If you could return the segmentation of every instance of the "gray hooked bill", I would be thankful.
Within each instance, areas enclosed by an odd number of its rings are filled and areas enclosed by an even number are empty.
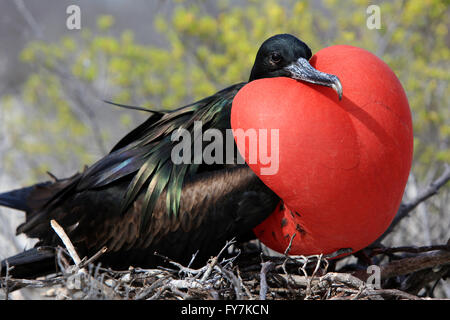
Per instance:
[[[311,66],[309,62],[304,58],[299,58],[297,61],[292,63],[284,68],[286,71],[290,72],[292,78],[298,80],[306,81],[307,82],[329,87],[333,88],[338,94],[340,100],[342,99],[343,91],[341,82],[337,76],[319,71]]]

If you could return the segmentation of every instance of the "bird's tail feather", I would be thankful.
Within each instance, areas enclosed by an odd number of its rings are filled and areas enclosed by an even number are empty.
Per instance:
[[[27,204],[27,198],[34,188],[34,186],[30,186],[32,187],[21,188],[23,189],[18,189],[3,193],[0,194],[0,206],[3,206],[23,211],[28,211],[29,208]]]
[[[5,259],[1,263],[0,276],[4,277],[8,273],[8,277],[19,279],[31,279],[54,272],[56,272],[55,253],[55,249],[44,247],[38,247],[36,248],[30,249]]]

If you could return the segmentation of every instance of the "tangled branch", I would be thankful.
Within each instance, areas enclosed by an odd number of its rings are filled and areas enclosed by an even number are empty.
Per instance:
[[[398,299],[431,299],[437,283],[450,275],[450,241],[445,244],[421,247],[407,246],[391,248],[372,246],[364,250],[365,262],[358,261],[355,265],[347,264],[337,271],[335,258],[351,252],[350,248],[341,249],[329,255],[297,256],[288,255],[295,232],[284,254],[279,256],[263,256],[258,253],[257,257],[243,258],[234,240],[229,241],[216,256],[211,258],[206,265],[198,269],[190,268],[197,254],[194,254],[189,264],[185,266],[166,257],[165,259],[173,268],[160,268],[152,269],[132,268],[128,270],[118,271],[105,268],[94,262],[108,250],[104,247],[91,257],[79,258],[66,232],[53,220],[52,226],[64,243],[65,248],[57,248],[57,261],[60,271],[45,278],[32,280],[11,278],[8,265],[5,277],[0,278],[0,285],[7,299],[12,291],[25,287],[38,288],[47,288],[46,296],[61,299],[134,299],[138,300],[173,299],[179,300],[194,299],[268,299],[343,299],[347,300]],[[419,204],[438,192],[441,187],[450,180],[450,170],[447,165],[442,175],[415,198],[402,205],[390,230],[404,217]],[[375,257],[378,262],[380,285],[377,287],[368,282],[367,268]]]

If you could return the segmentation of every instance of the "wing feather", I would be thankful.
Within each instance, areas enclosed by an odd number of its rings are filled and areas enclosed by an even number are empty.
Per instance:
[[[112,152],[86,170],[83,174],[77,186],[77,191],[103,187],[127,176],[130,182],[121,207],[124,213],[141,193],[145,193],[142,209],[142,220],[143,224],[149,221],[156,202],[163,192],[166,191],[166,206],[167,214],[176,216],[180,205],[181,189],[186,178],[204,170],[208,171],[207,165],[192,164],[174,164],[171,160],[171,151],[174,145],[171,136],[174,131],[183,128],[193,133],[195,121],[201,121],[203,130],[214,128],[223,130],[230,127],[230,116],[232,101],[237,92],[246,83],[240,83],[220,91],[216,94],[189,105],[166,113],[156,112],[145,122],[127,135],[113,148]],[[192,151],[194,142],[192,142]]]

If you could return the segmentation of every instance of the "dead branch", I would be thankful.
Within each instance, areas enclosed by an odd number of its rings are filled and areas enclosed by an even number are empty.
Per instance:
[[[240,282],[238,277],[230,270],[219,265],[216,265],[215,268],[218,271],[231,283],[235,293],[237,301],[242,299],[242,285]]]
[[[419,247],[413,246],[406,246],[390,248],[373,248],[369,254],[370,257],[381,254],[385,254],[390,255],[396,253],[402,252],[407,253],[420,253],[439,250],[450,251],[450,244],[446,244],[448,245],[441,245],[423,246]]]
[[[117,299],[118,297],[116,293],[110,288],[103,283],[103,281],[99,281],[95,276],[91,276],[87,271],[84,266],[88,265],[92,261],[93,261],[106,251],[106,247],[104,247],[93,256],[89,259],[85,259],[85,262],[83,263],[76,251],[70,239],[67,235],[64,230],[54,219],[50,221],[51,226],[60,238],[65,246],[70,256],[75,264],[75,268],[69,272],[69,278],[68,276],[69,283],[76,282],[79,284],[70,287],[77,289],[80,289],[84,282],[88,284],[89,292],[96,291],[103,292],[108,299]],[[99,269],[96,269],[97,274]]]
[[[43,36],[42,29],[36,21],[31,13],[25,5],[23,1],[24,0],[14,0],[14,3],[16,7],[20,14],[21,14],[28,25],[30,30],[34,33],[35,37],[42,40]]]
[[[268,291],[267,278],[267,273],[273,269],[275,265],[274,263],[270,261],[266,261],[261,264],[262,265],[260,275],[260,291],[259,296],[260,300],[265,300]]]
[[[380,300],[384,300],[384,298],[394,298],[410,300],[422,300],[421,298],[403,291],[396,289],[380,289],[360,288],[359,290],[348,288],[337,288],[338,292],[350,293],[350,296],[345,297],[344,299],[353,300],[363,299],[363,298],[367,297],[370,299]]]
[[[405,258],[387,263],[380,266],[381,280],[385,280],[391,278],[411,274],[423,270],[442,266],[450,264],[450,251],[446,250],[434,250],[436,251],[419,254],[417,256]],[[365,270],[359,270],[353,273],[353,275],[358,278],[363,280],[367,279],[368,275]],[[415,250],[421,252],[420,248],[416,248]],[[408,251],[414,251],[413,249]]]
[[[60,238],[68,251],[69,254],[77,267],[81,262],[81,260],[76,251],[71,241],[67,235],[64,230],[55,220],[51,220],[50,222],[51,226]]]
[[[450,264],[450,251],[438,251],[419,255],[415,257],[407,258],[391,262],[387,264],[380,266],[381,270],[381,277],[383,280],[389,278],[408,274],[422,270],[436,267],[448,264]]]
[[[102,255],[107,251],[107,247],[102,247],[100,250],[88,259],[84,259],[80,262],[79,267],[80,268],[84,268],[84,267],[89,265],[95,261]]]
[[[429,269],[420,270],[409,275],[401,282],[398,288],[403,291],[413,294],[417,294],[423,289],[426,289],[425,291],[424,294],[430,297],[433,297],[433,292],[438,282],[447,275],[450,274],[450,265],[448,264],[446,265],[437,267]],[[435,283],[431,287],[428,285]],[[427,285],[430,289],[427,289]]]
[[[445,185],[450,179],[450,165],[446,164],[444,167],[444,170],[440,177],[438,178],[427,187],[418,194],[415,198],[408,201],[402,203],[396,215],[391,224],[388,228],[375,242],[375,244],[379,244],[395,227],[401,220],[408,216],[410,212],[414,209],[421,203],[425,201],[434,195],[436,195],[441,187]]]
[[[414,300],[423,298],[417,296],[419,290],[447,275],[450,269],[450,252],[446,246],[375,248],[373,255],[407,253],[411,256],[380,265],[381,277],[384,285],[388,279],[404,279],[394,288],[390,287],[376,288],[365,283],[367,275],[364,271],[345,272],[328,272],[328,259],[324,255],[265,257],[258,270],[252,269],[242,272],[234,265],[235,257],[220,259],[221,255],[232,242],[228,242],[217,256],[211,258],[206,265],[198,269],[193,269],[173,261],[174,270],[165,268],[153,269],[129,268],[129,270],[115,271],[97,265],[94,269],[92,262],[102,254],[105,249],[101,250],[89,259],[83,258],[77,268],[70,267],[70,263],[61,261],[63,273],[41,280],[7,279],[6,284],[11,288],[22,286],[45,288],[53,288],[48,294],[65,299],[172,299],[180,300],[191,299],[252,299],[256,297],[260,299],[341,299],[347,300],[402,299]],[[89,269],[85,273],[75,272],[88,265]],[[331,256],[339,255],[343,251],[339,251]],[[433,288],[427,291],[429,297]],[[430,251],[430,249],[445,249]]]
[[[9,274],[10,267],[7,259],[6,262],[6,267],[5,278],[4,285],[1,286],[4,286],[5,296],[5,300],[8,300],[9,298],[9,284],[8,286]],[[1,264],[0,266],[0,273],[1,271]]]

